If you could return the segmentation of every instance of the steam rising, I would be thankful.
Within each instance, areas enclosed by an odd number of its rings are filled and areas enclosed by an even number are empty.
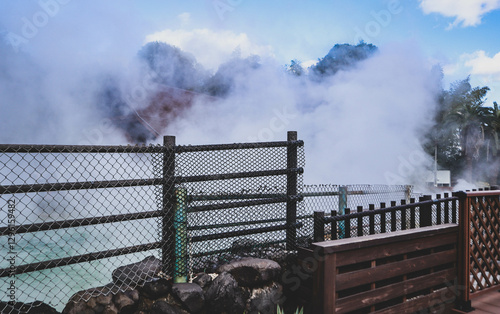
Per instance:
[[[111,19],[91,25],[90,29],[68,34],[68,26],[74,26],[96,11],[82,10],[71,3],[61,8],[66,14],[60,14],[16,52],[7,38],[8,32],[19,30],[19,25],[6,18],[0,49],[0,143],[126,144],[133,140],[160,142],[158,135],[176,135],[178,144],[190,144],[285,140],[287,130],[296,130],[306,146],[306,183],[362,183],[407,184],[418,179],[428,162],[418,142],[420,132],[428,126],[440,86],[439,80],[417,48],[407,43],[388,45],[366,59],[320,80],[311,80],[308,75],[295,76],[286,72],[281,63],[269,56],[241,58],[236,53],[213,74],[196,66],[204,80],[197,86],[182,86],[181,99],[189,98],[187,105],[169,109],[165,112],[150,112],[151,105],[162,101],[167,107],[173,100],[167,97],[157,98],[160,92],[170,95],[178,87],[161,81],[161,73],[153,70],[140,56],[144,29],[138,29],[134,20],[124,23],[125,12],[114,12]],[[218,94],[210,90],[210,79],[228,83],[229,89]],[[165,69],[176,66],[164,58],[161,65]],[[226,64],[254,64],[241,69]],[[34,5],[26,11],[26,16],[39,9]],[[112,12],[110,5],[101,4],[104,12]],[[117,22],[133,26],[127,29],[116,26]]]

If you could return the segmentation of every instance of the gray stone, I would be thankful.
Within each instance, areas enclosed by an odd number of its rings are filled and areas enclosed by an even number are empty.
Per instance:
[[[282,305],[283,289],[281,284],[274,282],[269,285],[265,286],[261,288],[255,288],[253,289],[249,298],[247,301],[247,311],[250,313],[273,314],[275,312],[277,305]]]
[[[138,285],[143,285],[145,281],[146,281],[154,277],[161,269],[161,261],[153,256],[150,256],[139,262],[127,265],[122,266],[116,269],[112,273],[112,278],[114,283],[121,284],[125,284],[133,286]]]
[[[196,278],[193,279],[193,283],[195,283],[199,285],[202,289],[204,289],[208,287],[212,281],[212,277],[209,275],[205,273],[199,273]]]
[[[12,303],[2,301],[0,304],[0,313],[16,313],[39,314],[59,314],[59,312],[47,304],[40,301],[35,301],[31,303],[14,302]]]
[[[243,313],[245,306],[242,294],[242,290],[238,285],[238,283],[230,273],[223,272],[215,279],[209,287],[205,296],[207,307],[207,313]]]
[[[154,303],[151,308],[150,313],[153,314],[189,314],[188,312],[181,309],[174,305],[170,305],[167,301],[159,300]]]
[[[142,294],[146,297],[150,299],[157,299],[163,297],[165,297],[171,290],[171,283],[167,280],[162,278],[158,278],[152,280],[145,283],[143,287],[139,288]]]
[[[113,293],[117,293],[119,291],[117,287],[112,284],[109,284],[104,286],[98,287],[80,291],[74,294],[70,299],[63,310],[63,313],[67,314],[92,313],[96,312],[100,313],[104,311],[108,305],[112,304]]]
[[[184,306],[188,309],[190,313],[198,313],[203,309],[205,301],[203,291],[201,287],[195,283],[175,283],[172,287],[172,291],[181,301]]]
[[[128,313],[133,312],[134,307],[135,303],[132,299],[123,292],[119,292],[113,297],[113,301],[116,307],[120,313]]]
[[[240,285],[252,287],[265,284],[276,278],[280,273],[281,267],[278,263],[271,260],[252,258],[245,258],[220,266],[217,271],[218,273],[228,272],[233,276]]]

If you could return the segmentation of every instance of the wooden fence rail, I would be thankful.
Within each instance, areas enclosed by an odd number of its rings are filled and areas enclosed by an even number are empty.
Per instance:
[[[313,313],[411,313],[434,306],[453,307],[457,293],[456,279],[458,275],[457,260],[459,227],[453,223],[442,225],[355,238],[314,243],[311,249],[301,249],[299,255],[304,264],[316,268],[311,294],[313,301]]]

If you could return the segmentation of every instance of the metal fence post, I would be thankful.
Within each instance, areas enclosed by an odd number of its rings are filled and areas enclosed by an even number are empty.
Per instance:
[[[347,207],[347,194],[348,194],[347,190],[347,186],[340,186],[339,189],[339,215],[343,215],[345,214],[345,210]],[[339,221],[339,239],[341,239],[345,238],[345,223],[342,219],[342,221]]]
[[[292,171],[292,169],[296,169],[298,164],[297,151],[297,145],[290,142],[297,141],[297,131],[289,131],[287,134],[287,139],[288,143],[287,148],[287,168],[289,171],[287,177],[287,196],[288,198],[286,208],[287,211],[286,216],[287,225],[286,240],[286,250],[295,250],[296,246],[296,218],[297,206],[296,199],[291,200],[291,197],[295,197],[297,194],[297,173]]]
[[[163,158],[163,187],[162,194],[163,198],[162,227],[162,241],[161,245],[162,249],[162,270],[165,275],[174,277],[175,247],[174,213],[176,204],[175,189],[175,136],[164,136],[163,140],[164,148],[165,148]]]
[[[187,282],[187,192],[185,188],[178,188],[175,190],[176,198],[176,202],[174,218],[175,240],[175,255],[174,278],[174,282],[179,283],[183,283]]]

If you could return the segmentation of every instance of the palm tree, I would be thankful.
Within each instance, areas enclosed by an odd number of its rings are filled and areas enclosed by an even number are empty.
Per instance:
[[[497,184],[499,171],[500,171],[500,157],[498,153],[500,150],[500,142],[499,138],[500,128],[500,109],[497,102],[493,102],[493,107],[487,108],[488,112],[486,119],[485,131],[487,139],[486,162],[492,166],[489,168],[490,180],[493,184]]]
[[[483,107],[484,101],[483,99],[489,90],[489,87],[470,87],[469,77],[464,80],[455,83],[445,95],[445,100],[449,105],[449,109],[445,118],[446,124],[455,127],[459,140],[462,156],[466,162],[466,179],[471,183],[473,179],[473,161],[478,159],[480,150],[484,143],[484,127],[486,123],[488,115],[488,108]]]

